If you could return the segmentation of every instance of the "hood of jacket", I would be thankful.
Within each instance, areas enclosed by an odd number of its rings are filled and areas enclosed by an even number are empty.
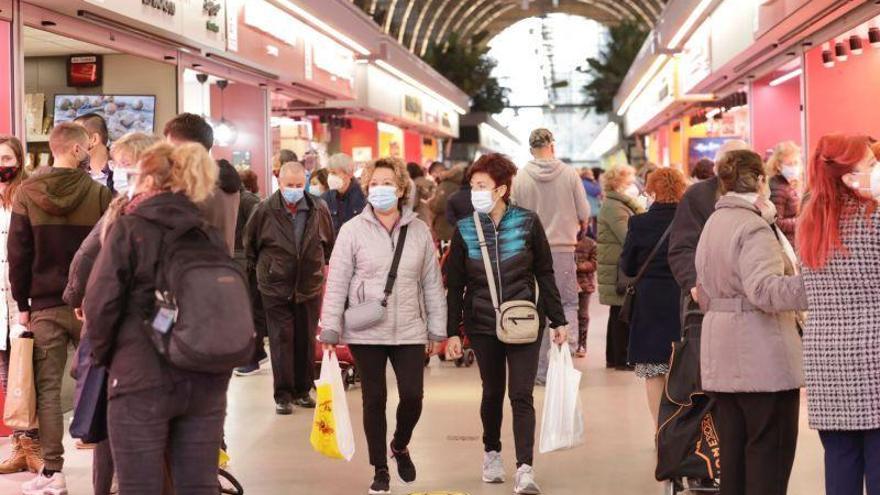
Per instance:
[[[170,229],[190,228],[204,224],[199,208],[182,193],[169,193],[160,194],[145,200],[135,208],[133,214]]]
[[[240,177],[234,166],[224,161],[219,161],[217,162],[219,170],[218,186],[222,191],[228,194],[232,194],[240,191],[242,184]]]
[[[567,165],[556,159],[536,159],[529,161],[525,168],[525,170],[534,180],[544,182],[551,181],[560,175]]]
[[[80,169],[72,169],[48,167],[41,167],[27,180],[21,184],[20,193],[26,196],[41,209],[54,216],[64,216],[76,209],[87,196],[94,181],[87,173]]]

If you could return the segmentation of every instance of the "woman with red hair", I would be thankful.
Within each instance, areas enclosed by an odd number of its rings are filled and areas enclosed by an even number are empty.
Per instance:
[[[825,449],[826,492],[837,495],[861,495],[867,481],[867,494],[880,495],[880,304],[880,216],[876,198],[880,197],[880,169],[866,136],[827,135],[821,138],[809,166],[810,196],[803,210],[797,233],[797,241],[804,268],[803,274],[810,310],[810,318],[804,333],[804,358],[810,426],[818,430]]]

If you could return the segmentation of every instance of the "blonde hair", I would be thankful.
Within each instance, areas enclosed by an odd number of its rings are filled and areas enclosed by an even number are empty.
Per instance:
[[[160,142],[146,150],[140,160],[140,180],[152,177],[155,189],[178,193],[182,193],[194,202],[199,203],[209,198],[214,192],[219,173],[218,167],[203,146],[197,143],[187,143],[174,146],[165,142]]]
[[[120,154],[128,155],[134,163],[138,162],[145,151],[163,139],[161,137],[151,134],[136,132],[131,132],[126,134],[113,143],[110,150],[111,156],[115,157]]]
[[[369,184],[377,168],[385,168],[390,170],[394,173],[397,190],[403,192],[403,196],[400,198],[399,205],[406,204],[410,191],[410,178],[405,163],[402,159],[395,157],[385,157],[377,160],[366,165],[362,173],[361,180],[361,184],[365,194],[369,195]]]
[[[797,144],[792,141],[784,141],[779,143],[774,147],[771,155],[766,164],[767,177],[772,177],[781,174],[781,169],[785,158],[794,155],[800,157],[801,148]]]
[[[615,166],[603,173],[601,177],[602,189],[606,192],[618,192],[622,187],[626,179],[635,175],[635,169],[628,165],[623,164]]]

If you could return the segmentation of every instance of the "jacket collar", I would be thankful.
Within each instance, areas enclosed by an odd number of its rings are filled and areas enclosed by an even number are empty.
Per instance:
[[[635,199],[623,194],[616,191],[610,191],[606,193],[606,198],[615,200],[623,203],[629,208],[634,211],[638,212],[642,211],[641,206],[637,203]]]
[[[284,200],[281,194],[281,190],[279,188],[269,199],[269,204],[271,208],[285,213],[288,211],[284,202]],[[306,211],[311,210],[314,206],[314,200],[310,193],[305,193],[302,199],[297,204],[297,209]]]
[[[368,203],[364,208],[360,215],[367,221],[376,225],[384,229],[385,228],[376,216],[373,210],[373,206]],[[401,212],[401,217],[398,222],[398,226],[403,226],[412,223],[417,217],[410,206],[405,206]]]
[[[729,194],[724,194],[718,201],[716,205],[716,209],[729,208],[736,208],[748,210],[760,214],[760,210],[754,203],[739,195]]]

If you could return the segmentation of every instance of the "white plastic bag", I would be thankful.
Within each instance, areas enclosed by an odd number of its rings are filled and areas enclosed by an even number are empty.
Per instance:
[[[341,373],[341,369],[336,354],[325,350],[323,356],[320,377],[315,382],[317,393],[317,403],[314,415],[313,426],[310,436],[310,441],[315,451],[332,458],[351,460],[355,451],[354,436]]]
[[[584,443],[584,423],[579,392],[579,387],[582,373],[574,368],[567,345],[560,346],[553,344],[549,352],[549,364],[546,385],[539,450],[542,453],[571,448]]]

